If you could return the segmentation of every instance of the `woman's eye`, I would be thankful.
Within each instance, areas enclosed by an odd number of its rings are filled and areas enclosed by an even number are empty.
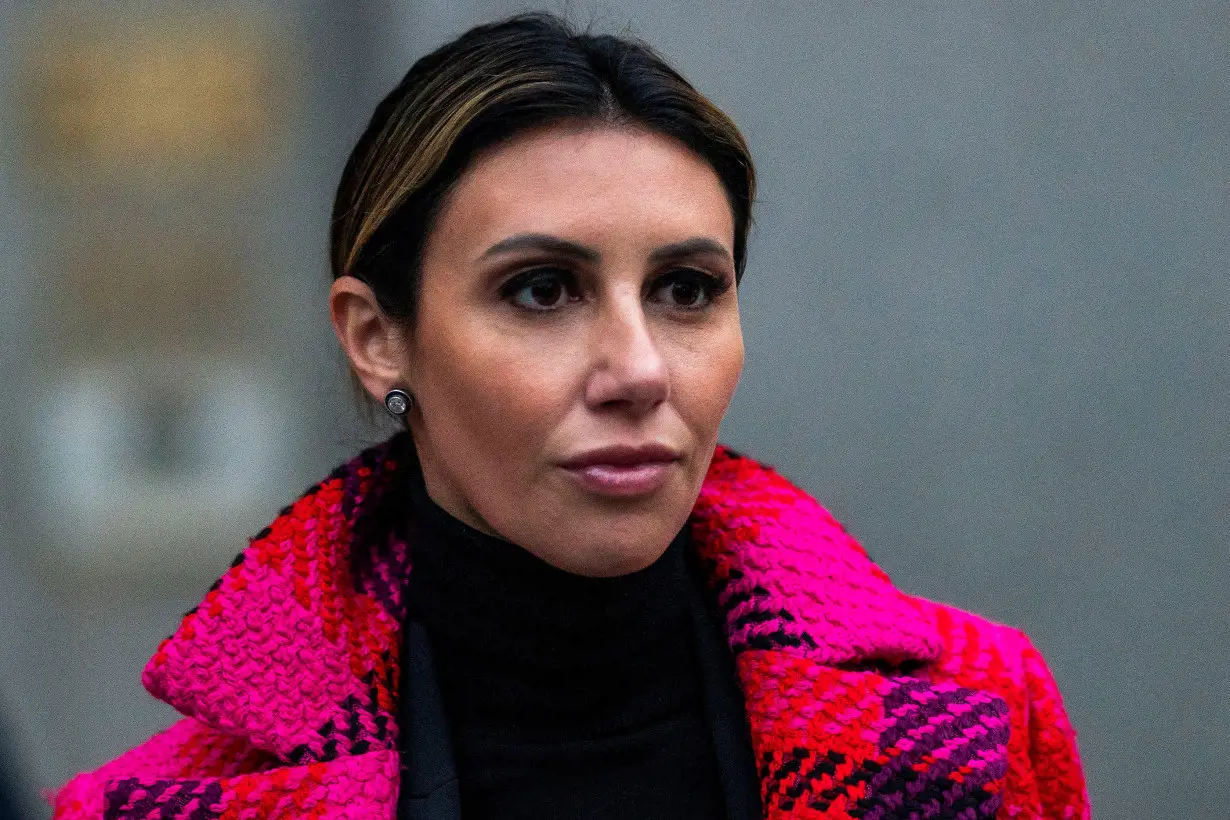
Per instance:
[[[697,310],[708,306],[724,289],[720,280],[712,275],[699,271],[687,269],[681,269],[667,274],[659,280],[655,289],[655,301],[661,301],[673,307],[688,310]]]
[[[501,295],[516,306],[533,311],[547,311],[561,308],[571,300],[579,298],[578,289],[574,279],[566,271],[541,270],[514,277],[501,290]]]

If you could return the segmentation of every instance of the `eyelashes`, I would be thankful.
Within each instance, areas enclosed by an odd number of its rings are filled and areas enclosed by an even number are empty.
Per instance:
[[[554,267],[539,267],[522,272],[514,276],[501,286],[499,293],[501,298],[517,307],[529,310],[544,311],[560,309],[569,301],[577,301],[580,297],[580,288],[576,276],[566,269]]]
[[[655,281],[655,286],[660,291],[669,289],[672,299],[680,299],[670,303],[675,307],[687,310],[698,310],[708,306],[728,289],[729,283],[724,279],[703,271],[691,268],[676,268]]]
[[[572,303],[583,301],[585,296],[579,277],[568,268],[556,266],[540,266],[523,271],[513,276],[500,286],[498,293],[501,299],[518,308],[533,312],[548,312],[561,309]],[[732,286],[730,279],[696,268],[680,266],[669,270],[650,281],[647,295],[655,302],[665,303],[670,309],[683,312],[703,311]]]

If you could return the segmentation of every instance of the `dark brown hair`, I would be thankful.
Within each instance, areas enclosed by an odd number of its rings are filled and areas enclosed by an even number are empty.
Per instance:
[[[332,276],[352,275],[369,284],[387,316],[412,323],[418,303],[421,254],[434,219],[451,187],[479,154],[526,131],[558,123],[606,122],[642,127],[678,140],[713,167],[726,193],[734,216],[736,281],[743,276],[755,183],[754,170],[746,142],[732,121],[644,43],[628,38],[577,32],[557,16],[537,12],[474,28],[417,61],[393,91],[380,102],[345,166],[334,203],[331,236]]]

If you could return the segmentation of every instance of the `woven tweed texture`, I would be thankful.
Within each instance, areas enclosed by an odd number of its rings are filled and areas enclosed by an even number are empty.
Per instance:
[[[903,594],[817,501],[770,469],[719,445],[691,517],[692,542],[723,616],[745,702],[766,818],[961,818],[1089,818],[1090,812],[1074,732],[1045,661],[1023,633],[951,607]],[[262,531],[153,655],[142,676],[146,689],[184,714],[181,721],[96,770],[76,776],[55,795],[55,816],[67,820],[238,820],[242,818],[394,818],[399,781],[396,716],[401,592],[412,562],[401,479],[410,438],[404,433],[361,454],[305,493]]]

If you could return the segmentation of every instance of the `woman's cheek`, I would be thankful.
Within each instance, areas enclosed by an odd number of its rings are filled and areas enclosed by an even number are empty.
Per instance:
[[[705,344],[689,350],[681,376],[676,383],[680,397],[680,411],[694,428],[702,428],[715,438],[717,428],[725,414],[741,374],[744,355],[741,332],[724,329],[710,337]]]
[[[471,381],[472,385],[467,391],[465,412],[476,413],[486,435],[509,446],[529,446],[544,438],[551,426],[561,415],[561,404],[568,393],[566,382],[570,376],[569,367],[572,363],[567,356],[556,356],[548,339],[540,342],[521,337],[510,339],[496,339],[481,352],[473,352],[468,363],[458,374],[458,382]]]

